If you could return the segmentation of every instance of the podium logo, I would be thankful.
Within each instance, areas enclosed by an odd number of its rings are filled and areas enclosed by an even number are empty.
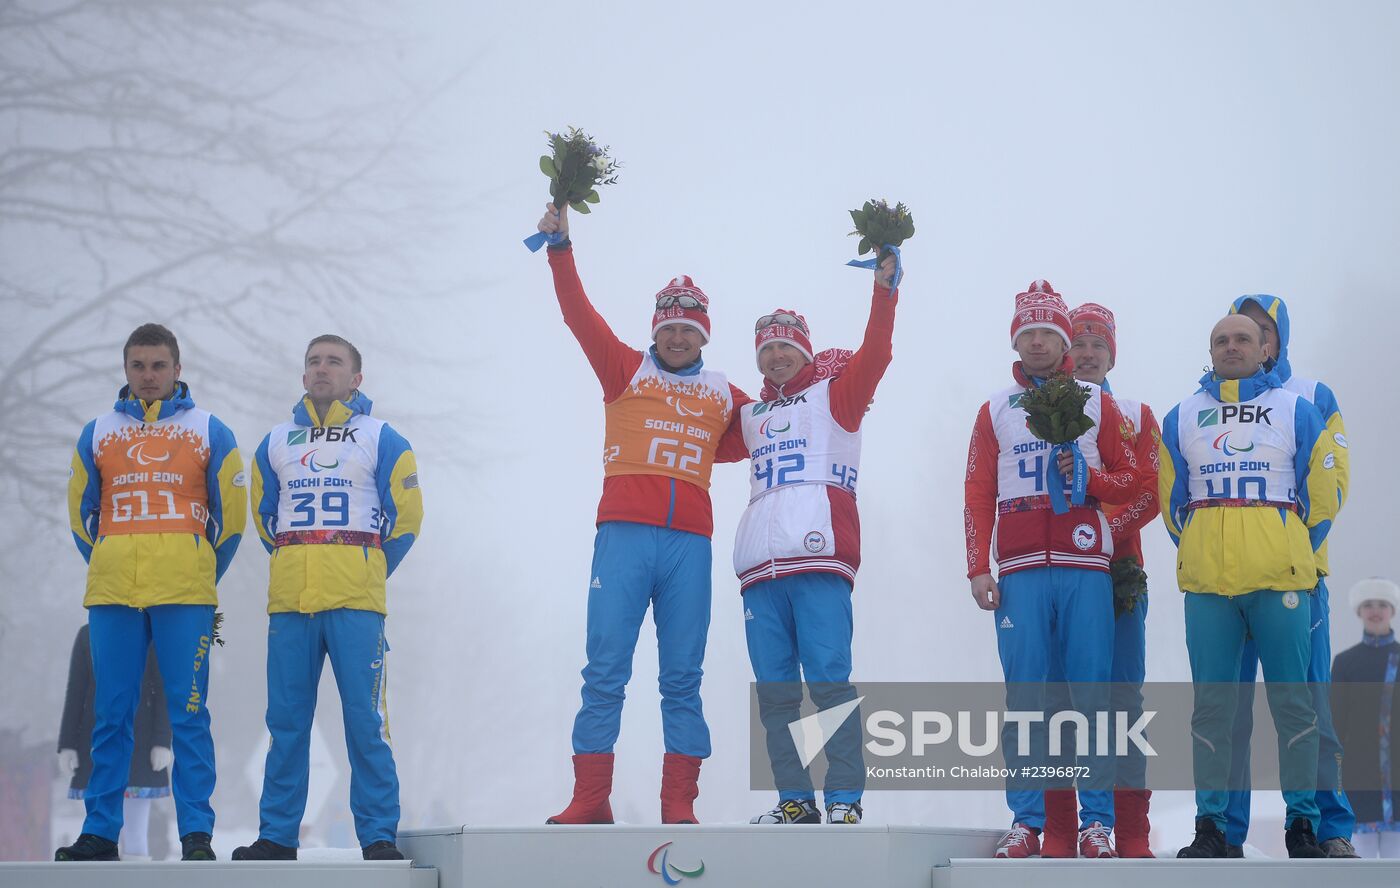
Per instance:
[[[673,842],[666,842],[654,850],[649,857],[647,863],[647,868],[650,873],[662,876],[663,880],[667,885],[674,886],[679,884],[682,878],[694,879],[704,874],[705,867],[702,859],[694,869],[686,869],[668,862],[669,848]]]
[[[859,706],[864,696],[813,714],[789,723],[788,728],[791,734],[803,768],[808,767],[836,732]]]

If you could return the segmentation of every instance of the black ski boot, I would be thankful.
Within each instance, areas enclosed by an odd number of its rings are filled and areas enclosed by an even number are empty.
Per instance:
[[[1196,822],[1196,831],[1195,838],[1190,845],[1179,850],[1177,858],[1226,858],[1227,850],[1225,837],[1210,817],[1201,817]]]

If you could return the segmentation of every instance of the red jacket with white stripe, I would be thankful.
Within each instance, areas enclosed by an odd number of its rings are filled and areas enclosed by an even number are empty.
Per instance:
[[[969,578],[990,573],[990,560],[995,558],[1001,575],[1036,567],[1059,566],[1106,571],[1115,549],[1108,521],[1099,503],[1120,504],[1130,502],[1139,490],[1138,458],[1131,435],[1112,396],[1095,385],[1086,384],[1092,391],[1084,411],[1096,424],[1077,441],[1089,470],[1085,504],[1071,505],[1064,515],[1053,514],[1046,488],[1046,465],[1053,448],[1030,433],[1019,398],[1032,383],[1018,362],[1012,367],[1016,384],[995,394],[979,411],[971,439],[965,481],[965,536]],[[1072,367],[1066,355],[1066,371]]]
[[[892,333],[898,294],[876,284],[873,291],[871,311],[862,344],[837,376],[822,378],[823,354],[777,391],[778,398],[748,405],[740,411],[740,420],[720,444],[719,459],[735,456],[751,459],[751,499],[737,531],[733,559],[742,591],[762,581],[804,573],[835,573],[853,582],[860,563],[860,529],[856,501],[861,422],[892,356]]]

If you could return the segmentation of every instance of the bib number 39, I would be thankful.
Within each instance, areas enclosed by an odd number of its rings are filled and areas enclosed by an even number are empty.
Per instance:
[[[315,492],[292,493],[292,511],[298,517],[289,523],[289,528],[328,527],[344,527],[349,525],[349,494],[344,491],[326,491],[320,495],[319,500]]]

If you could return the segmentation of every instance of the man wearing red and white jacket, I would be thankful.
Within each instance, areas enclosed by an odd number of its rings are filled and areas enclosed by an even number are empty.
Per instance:
[[[1159,514],[1157,483],[1159,460],[1160,430],[1151,410],[1146,404],[1114,396],[1134,442],[1139,484],[1136,494],[1129,502],[1106,509],[1114,547],[1113,562],[1130,559],[1143,566],[1140,530]],[[1116,854],[1124,858],[1150,858],[1148,810],[1151,793],[1146,788],[1146,758],[1136,746],[1129,744],[1127,757],[1117,761],[1114,788],[1114,833]],[[1126,712],[1129,724],[1135,723],[1143,708],[1142,685],[1145,678],[1145,620],[1149,602],[1145,594],[1114,620],[1114,642],[1112,663],[1113,711]],[[1070,311],[1072,338],[1070,354],[1075,366],[1075,379],[1110,390],[1107,375],[1116,365],[1116,320],[1110,309],[1095,303],[1086,303]],[[1076,839],[1079,822],[1073,789],[1048,789],[1045,794],[1045,823],[1041,845],[1043,857],[1077,857]]]
[[[717,448],[739,410],[751,400],[718,372],[704,368],[700,351],[709,339],[708,299],[687,275],[674,279],[656,295],[652,326],[653,345],[645,354],[622,343],[588,300],[576,270],[568,234],[567,211],[549,206],[538,227],[543,233],[563,235],[547,252],[564,321],[579,342],[603,389],[606,421],[603,457],[605,479],[599,508],[588,604],[587,663],[583,671],[582,705],[573,728],[575,786],[571,804],[548,823],[612,823],[610,796],[614,747],[620,728],[621,712],[641,624],[651,606],[657,633],[664,753],[660,813],[664,823],[694,823],[699,768],[712,749],[699,694],[711,607],[711,558],[712,510],[708,490]]]
[[[1067,354],[1072,336],[1067,307],[1048,282],[1039,279],[1017,296],[1010,337],[1020,359],[1011,369],[1015,384],[995,394],[980,408],[970,443],[965,484],[965,532],[970,590],[979,607],[995,612],[999,652],[1008,689],[1007,709],[1041,711],[1044,705],[1044,684],[1050,675],[1052,644],[1059,655],[1077,710],[1096,710],[1085,684],[1109,681],[1114,632],[1112,589],[1108,569],[1114,551],[1109,523],[1099,503],[1126,503],[1138,492],[1133,443],[1113,398],[1094,385],[1083,410],[1095,424],[1076,441],[1087,475],[1087,496],[1061,513],[1054,512],[1049,484],[1067,485],[1075,469],[1075,456],[1033,436],[1020,401],[1028,388],[1041,385],[1056,371],[1073,372],[1073,363]],[[1111,857],[1112,800],[1109,757],[1094,755],[1085,760],[1097,787],[1080,792],[1085,808],[1079,840],[1082,857]],[[1007,797],[1014,825],[998,845],[997,857],[1030,857],[1039,853],[1039,833],[1044,824],[1044,799],[1038,781],[1008,780]],[[1017,725],[1007,722],[1001,741],[1008,766],[1017,771]],[[1043,724],[1030,726],[1032,761],[1044,761],[1046,734]],[[999,579],[991,578],[990,558],[998,560]],[[1090,749],[1098,749],[1091,719]]]
[[[751,459],[751,498],[737,531],[733,560],[741,584],[748,651],[758,686],[759,707],[779,799],[777,807],[752,819],[751,823],[821,823],[810,775],[800,760],[787,725],[799,717],[804,678],[816,706],[824,711],[857,698],[851,683],[852,587],[860,561],[859,521],[856,504],[862,420],[892,356],[891,343],[897,293],[890,290],[896,260],[890,255],[876,271],[870,318],[859,350],[828,350],[814,355],[806,319],[783,308],[759,318],[755,326],[756,359],[765,381],[760,401],[743,410],[738,428],[720,446],[724,457],[737,437],[740,457]],[[861,822],[864,779],[859,709],[855,709],[825,746],[829,766],[823,793],[828,823],[853,824]]]

